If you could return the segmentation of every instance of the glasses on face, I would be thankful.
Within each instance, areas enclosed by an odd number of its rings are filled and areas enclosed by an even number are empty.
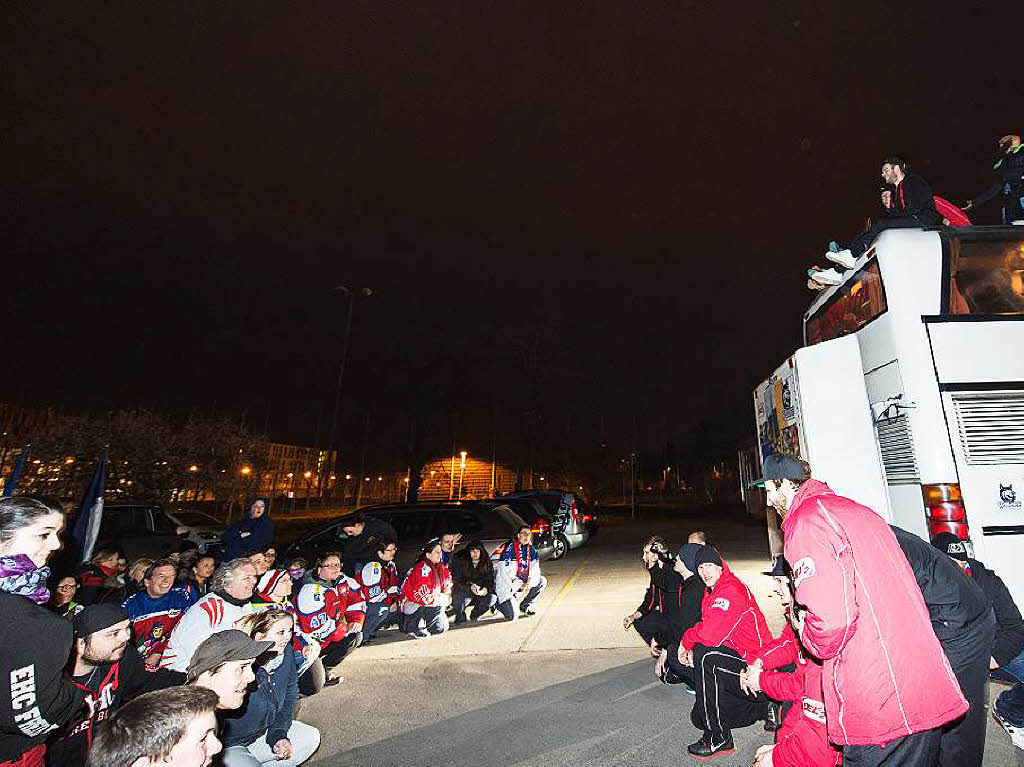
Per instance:
[[[77,587],[74,585],[61,585],[56,589],[59,591],[74,591]]]
[[[342,565],[338,564],[325,564],[321,565],[322,569],[331,570],[340,570]]]

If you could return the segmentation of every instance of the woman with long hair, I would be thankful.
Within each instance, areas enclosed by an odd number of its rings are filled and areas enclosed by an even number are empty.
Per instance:
[[[0,678],[5,682],[0,687],[0,767],[42,767],[45,753],[45,739],[49,733],[69,720],[82,701],[82,693],[62,674],[72,648],[72,623],[44,608],[51,595],[46,585],[50,572],[46,564],[51,554],[62,546],[59,534],[64,525],[64,511],[58,503],[24,495],[0,499],[0,648]]]
[[[296,654],[292,647],[294,615],[284,610],[273,608],[246,617],[239,625],[254,641],[271,641],[273,645],[264,656],[257,659],[256,688],[247,695],[244,709],[223,714],[221,739],[225,748],[223,760],[226,767],[260,767],[264,765],[288,766],[302,764],[316,751],[320,742],[320,733],[315,727],[292,719],[299,696]]]
[[[449,627],[445,610],[451,597],[444,593],[445,576],[441,563],[443,550],[440,539],[435,538],[427,543],[420,555],[407,574],[401,589],[403,600],[401,608],[401,630],[414,638],[425,638],[430,635],[444,633]]]
[[[454,583],[453,598],[455,609],[455,625],[466,622],[465,610],[472,604],[469,620],[476,621],[496,604],[496,597],[494,590],[494,568],[483,544],[479,540],[470,542],[464,549],[454,554],[451,560],[451,572]]]

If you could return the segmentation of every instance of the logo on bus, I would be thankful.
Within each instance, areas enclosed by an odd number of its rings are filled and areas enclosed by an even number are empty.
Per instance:
[[[1022,503],[1018,498],[1012,484],[1003,485],[1001,482],[999,485],[999,496],[998,507],[1003,510],[1018,510],[1022,508]]]

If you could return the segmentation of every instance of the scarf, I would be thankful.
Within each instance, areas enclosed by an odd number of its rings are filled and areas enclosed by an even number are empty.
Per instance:
[[[49,567],[37,567],[30,557],[20,554],[12,557],[6,556],[0,556],[0,591],[24,596],[38,604],[44,604],[50,599],[50,592],[46,584],[50,571]]]

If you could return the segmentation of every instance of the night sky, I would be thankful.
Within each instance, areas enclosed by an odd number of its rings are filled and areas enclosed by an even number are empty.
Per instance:
[[[5,367],[0,400],[74,410],[142,405],[184,415],[192,408],[237,416],[279,441],[313,443],[319,411],[324,440],[340,352],[346,302],[334,285],[374,289],[356,305],[340,437],[347,456],[360,443],[363,413],[373,411],[370,463],[398,465],[414,411],[421,414],[431,450],[448,451],[456,417],[459,446],[488,453],[494,423],[501,455],[521,449],[525,411],[540,414],[541,461],[565,447],[627,452],[635,414],[640,448],[655,451],[668,440],[685,445],[702,421],[722,446],[752,429],[750,390],[800,343],[800,317],[810,298],[803,273],[833,237],[847,241],[876,210],[881,156],[901,151],[942,196],[961,203],[987,184],[997,137],[1024,129],[1019,40],[1007,32],[1015,7],[909,2],[785,3],[143,3],[139,4],[19,3],[5,12],[2,77]],[[995,203],[979,216],[990,223],[999,216]]]

